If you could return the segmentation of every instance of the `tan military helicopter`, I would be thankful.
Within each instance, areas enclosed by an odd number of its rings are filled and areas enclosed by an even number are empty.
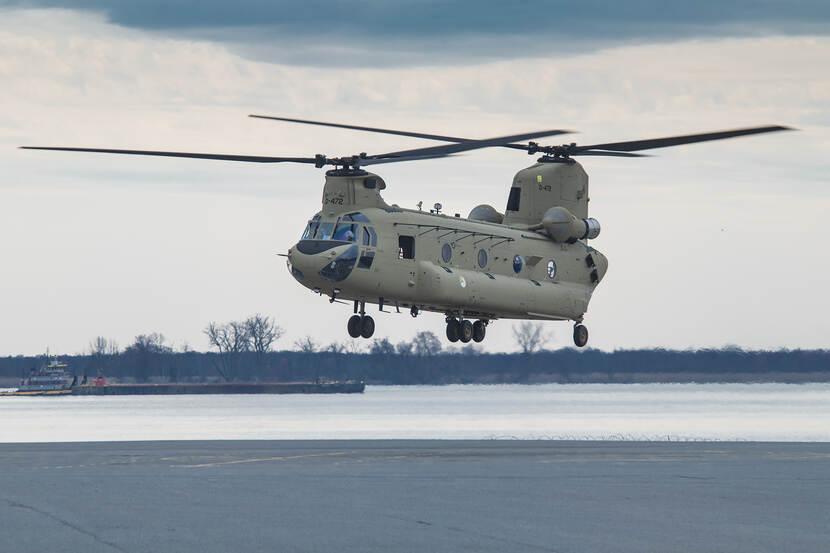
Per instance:
[[[589,332],[582,322],[593,292],[607,271],[607,258],[587,243],[600,234],[600,223],[588,215],[588,175],[573,156],[603,156],[642,157],[637,151],[789,129],[778,125],[635,141],[587,145],[542,146],[535,142],[518,142],[570,132],[562,130],[550,130],[478,140],[432,134],[259,115],[253,117],[443,141],[451,144],[371,155],[362,154],[333,158],[319,154],[314,157],[275,157],[116,149],[60,147],[22,147],[36,149],[195,158],[265,163],[292,162],[335,167],[326,172],[321,210],[310,219],[299,241],[286,252],[288,268],[297,282],[332,301],[353,301],[354,313],[347,325],[349,336],[371,338],[376,327],[373,318],[366,314],[366,303],[409,310],[414,318],[422,311],[442,312],[446,318],[446,337],[452,342],[483,341],[488,324],[497,319],[572,320],[575,346],[586,346]],[[361,169],[369,165],[444,157],[466,151],[495,146],[542,154],[535,164],[519,171],[512,181],[504,214],[489,205],[477,205],[466,218],[442,213],[440,203],[428,211],[387,204],[380,194],[387,186],[382,177]]]

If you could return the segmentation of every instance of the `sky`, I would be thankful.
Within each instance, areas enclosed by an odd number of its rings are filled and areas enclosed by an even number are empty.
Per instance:
[[[827,348],[829,292],[827,288],[830,197],[830,9],[826,2],[571,3],[436,2],[240,1],[234,2],[0,1],[0,355],[81,352],[99,334],[127,346],[138,333],[162,332],[175,347],[209,348],[202,330],[210,321],[227,322],[258,312],[275,318],[287,333],[275,346],[285,350],[307,335],[322,345],[345,341],[350,306],[330,304],[293,281],[279,256],[298,240],[308,218],[318,210],[324,174],[313,167],[18,150],[21,145],[108,147],[287,156],[340,155],[434,145],[431,141],[250,119],[256,113],[482,138],[554,127],[579,131],[551,140],[596,143],[772,124],[793,126],[799,130],[653,151],[653,158],[583,158],[591,181],[591,215],[602,222],[602,234],[592,244],[609,258],[609,271],[596,291],[586,316],[591,346],[607,350],[647,347]],[[521,151],[487,149],[447,159],[385,165],[376,170],[386,181],[385,200],[407,207],[441,202],[447,212],[466,213],[481,202],[503,210],[513,174],[534,161]],[[376,314],[376,336],[402,342],[423,329],[443,335],[442,315]],[[516,351],[512,321],[497,321],[488,328],[485,351]],[[544,322],[549,348],[571,346],[571,325]]]

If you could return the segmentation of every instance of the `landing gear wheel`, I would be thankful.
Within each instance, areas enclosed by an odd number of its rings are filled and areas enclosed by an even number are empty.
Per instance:
[[[486,333],[486,325],[484,321],[479,320],[472,324],[472,340],[478,343],[482,342],[485,337]]]
[[[574,326],[573,338],[575,345],[580,348],[585,346],[588,341],[588,330],[583,324],[578,324]]]
[[[454,319],[447,320],[446,333],[447,339],[451,342],[457,342],[459,339],[459,324],[458,320]]]
[[[365,315],[367,316],[362,317],[361,324],[360,335],[364,338],[369,338],[373,335],[375,328],[375,324],[371,316]]]
[[[472,339],[473,335],[473,324],[469,320],[465,320],[460,322],[459,330],[458,334],[459,336],[459,340],[464,343],[468,343]]]
[[[361,317],[358,315],[354,315],[349,318],[347,326],[348,334],[353,338],[357,338],[361,336]]]

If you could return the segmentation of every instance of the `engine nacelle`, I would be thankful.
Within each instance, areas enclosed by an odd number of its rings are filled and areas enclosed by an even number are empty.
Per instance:
[[[601,228],[598,220],[591,218],[580,219],[575,216],[569,211],[563,207],[554,207],[547,210],[544,215],[541,224],[553,241],[558,243],[569,242],[575,242],[576,240],[591,239],[597,238],[600,233]]]
[[[502,224],[504,216],[491,206],[489,205],[483,204],[475,207],[469,214],[468,219],[500,224]]]

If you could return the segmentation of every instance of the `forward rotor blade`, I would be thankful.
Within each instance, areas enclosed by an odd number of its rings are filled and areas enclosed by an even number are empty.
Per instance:
[[[64,151],[121,154],[172,157],[205,159],[248,162],[263,163],[271,163],[288,162],[313,164],[317,161],[315,158],[301,157],[278,157],[256,156],[224,154],[193,153],[187,152],[152,151],[91,148],[59,147],[42,147],[22,146],[20,149]]]
[[[572,132],[565,130],[547,130],[535,132],[511,135],[480,140],[472,140],[460,143],[438,146],[406,150],[370,156],[368,157],[372,159],[423,157],[421,156],[442,157],[449,154],[496,146],[503,146],[515,141],[530,140],[536,138],[547,136],[552,136]]]
[[[652,157],[647,154],[630,153],[626,152],[606,151],[589,150],[587,151],[577,151],[569,155],[576,156],[594,156],[617,157]]]
[[[362,126],[298,119],[272,116],[256,115],[253,114],[248,117],[290,122],[313,125],[356,130],[386,134],[452,142],[465,142],[471,140],[466,138],[455,137],[424,133],[377,128]]]
[[[434,155],[419,155],[382,158],[374,158],[370,157],[359,161],[360,166],[411,161],[452,157],[456,157],[456,154],[436,154]]]
[[[584,150],[603,150],[628,152],[673,146],[692,143],[716,140],[748,135],[787,130],[795,130],[790,127],[776,126],[755,127],[707,133],[676,136],[661,138],[579,146],[573,150],[572,155]]]

